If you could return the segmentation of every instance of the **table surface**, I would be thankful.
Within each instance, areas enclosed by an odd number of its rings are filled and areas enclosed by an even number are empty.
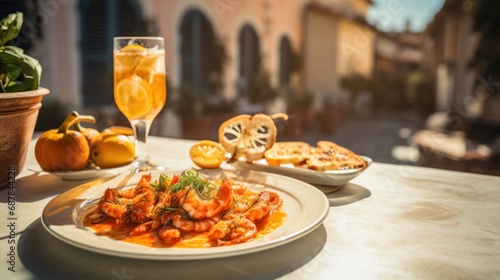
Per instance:
[[[418,167],[373,163],[367,170],[333,193],[326,194],[330,202],[329,213],[321,226],[305,236],[282,246],[260,252],[228,258],[188,261],[158,261],[138,260],[108,256],[76,248],[60,241],[47,232],[41,222],[40,217],[46,204],[58,194],[89,181],[68,181],[47,173],[32,172],[28,169],[38,168],[33,152],[34,139],[30,146],[25,167],[16,180],[14,221],[8,214],[8,188],[0,190],[1,217],[0,224],[0,279],[149,279],[162,278],[185,279],[225,279],[229,278],[248,279],[391,279],[395,278],[418,279],[491,279],[500,277],[500,177],[489,176]],[[194,141],[154,137],[149,137],[149,144],[153,160],[172,169],[183,169],[192,166],[187,151]],[[16,238],[9,238],[10,227],[15,225]]]

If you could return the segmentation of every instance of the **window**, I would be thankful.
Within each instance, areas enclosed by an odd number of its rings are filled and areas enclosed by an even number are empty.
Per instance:
[[[210,93],[210,74],[212,71],[212,66],[211,55],[214,44],[214,34],[212,26],[206,17],[199,10],[190,10],[183,17],[180,28],[181,47],[180,51],[181,55],[181,84],[188,87],[195,95],[205,95]]]
[[[239,59],[240,93],[245,96],[249,95],[252,85],[253,81],[258,74],[260,66],[260,53],[259,40],[257,35],[254,29],[250,25],[245,25],[242,29],[240,33],[239,40]]]
[[[279,86],[288,86],[292,70],[293,57],[293,53],[289,39],[286,37],[282,37],[280,43],[279,66]]]
[[[110,0],[106,1],[98,0],[80,0],[81,15],[82,81],[82,88],[84,105],[87,106],[113,104],[113,37],[120,36],[147,36],[147,23],[143,18],[140,6],[135,0],[120,1],[116,0]]]
[[[21,48],[28,53],[33,46],[32,38],[33,39],[41,37],[42,33],[42,29],[38,21],[43,19],[39,19],[36,15],[36,12],[40,4],[36,2],[16,1],[0,1],[0,20],[4,18],[8,15],[12,13],[19,12],[23,13],[23,24],[20,31],[18,36],[11,41],[7,42],[6,46],[7,45],[12,45]]]

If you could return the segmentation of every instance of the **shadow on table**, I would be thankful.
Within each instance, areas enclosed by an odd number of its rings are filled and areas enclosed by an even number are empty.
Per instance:
[[[64,180],[54,175],[41,173],[34,173],[34,174],[24,177],[16,179],[15,196],[16,201],[21,202],[33,202],[42,200],[46,198],[51,197],[92,180]],[[8,196],[0,196],[0,202],[6,202]],[[35,187],[32,182],[37,182]]]
[[[306,236],[282,246],[256,253],[217,259],[186,261],[156,261],[122,258],[98,254],[71,246],[58,240],[45,230],[40,219],[36,219],[20,237],[18,247],[18,255],[25,268],[33,274],[34,278],[45,279],[182,279],[234,279],[274,279],[296,270],[307,263],[319,253],[326,243],[327,235],[325,227],[321,225]]]
[[[356,184],[352,183],[348,183],[342,187],[334,192],[330,193],[326,195],[330,203],[330,206],[334,207],[353,203],[355,202],[371,196],[371,192],[366,188]]]

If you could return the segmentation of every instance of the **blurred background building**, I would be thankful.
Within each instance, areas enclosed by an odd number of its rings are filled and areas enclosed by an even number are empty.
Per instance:
[[[89,110],[104,114],[113,109],[112,58],[112,38],[116,36],[137,35],[166,37],[166,58],[169,92],[167,108],[175,111],[179,117],[210,114],[214,112],[245,113],[289,111],[310,103],[320,111],[325,103],[340,104],[348,97],[341,87],[341,80],[354,74],[362,75],[366,80],[371,79],[373,73],[375,30],[365,20],[371,0],[355,0],[306,1],[300,0],[204,0],[151,0],[97,1],[93,0],[67,1],[51,1],[37,0],[3,4],[3,15],[10,11],[20,10],[25,13],[26,23],[24,35],[36,46],[29,50],[44,66],[42,85],[52,90],[49,99],[78,110]],[[32,37],[31,25],[37,27],[37,35]],[[178,136],[174,131],[163,131],[164,134]]]
[[[379,161],[431,165],[442,157],[447,158],[439,167],[474,171],[464,156],[469,148],[484,144],[493,147],[500,130],[500,41],[499,28],[500,2],[492,0],[432,0],[421,2],[410,1],[412,5],[433,5],[437,12],[415,29],[409,19],[397,29],[389,30],[382,25],[393,22],[397,15],[416,13],[405,0],[121,0],[37,0],[10,1],[0,0],[0,17],[17,10],[24,13],[25,23],[16,43],[41,62],[43,68],[42,85],[52,92],[44,101],[37,125],[37,131],[52,128],[72,110],[95,115],[100,129],[113,125],[128,125],[126,120],[117,110],[113,100],[112,37],[129,35],[165,37],[168,96],[166,107],[153,124],[151,134],[192,139],[217,139],[216,131],[221,122],[234,114],[287,112],[291,119],[280,128],[282,139],[304,140],[313,144],[318,139],[334,140]],[[415,142],[413,136],[420,130],[430,130],[460,137],[459,157],[443,148],[452,146],[435,140]],[[419,150],[419,161],[412,156],[394,160],[394,146],[400,144]],[[368,139],[357,131],[377,128],[398,127],[398,131],[373,133],[379,140]],[[398,121],[396,116],[404,116],[397,125],[393,126],[383,121]],[[362,150],[374,141],[381,141],[369,150]],[[473,165],[482,164],[485,159],[474,159]],[[377,157],[381,152],[390,155]],[[492,166],[488,158],[485,164]]]

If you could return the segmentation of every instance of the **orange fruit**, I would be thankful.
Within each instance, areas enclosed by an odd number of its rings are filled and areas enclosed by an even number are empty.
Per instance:
[[[150,87],[150,85],[139,76],[135,74],[122,80],[117,84],[115,92],[115,101],[117,106],[124,115],[129,119],[136,119],[144,116],[151,111],[154,101],[153,93]]]
[[[226,152],[223,146],[219,143],[209,140],[203,140],[194,144],[190,149],[189,154],[192,161],[199,167],[208,169],[213,168],[218,168],[223,161],[224,161]]]

